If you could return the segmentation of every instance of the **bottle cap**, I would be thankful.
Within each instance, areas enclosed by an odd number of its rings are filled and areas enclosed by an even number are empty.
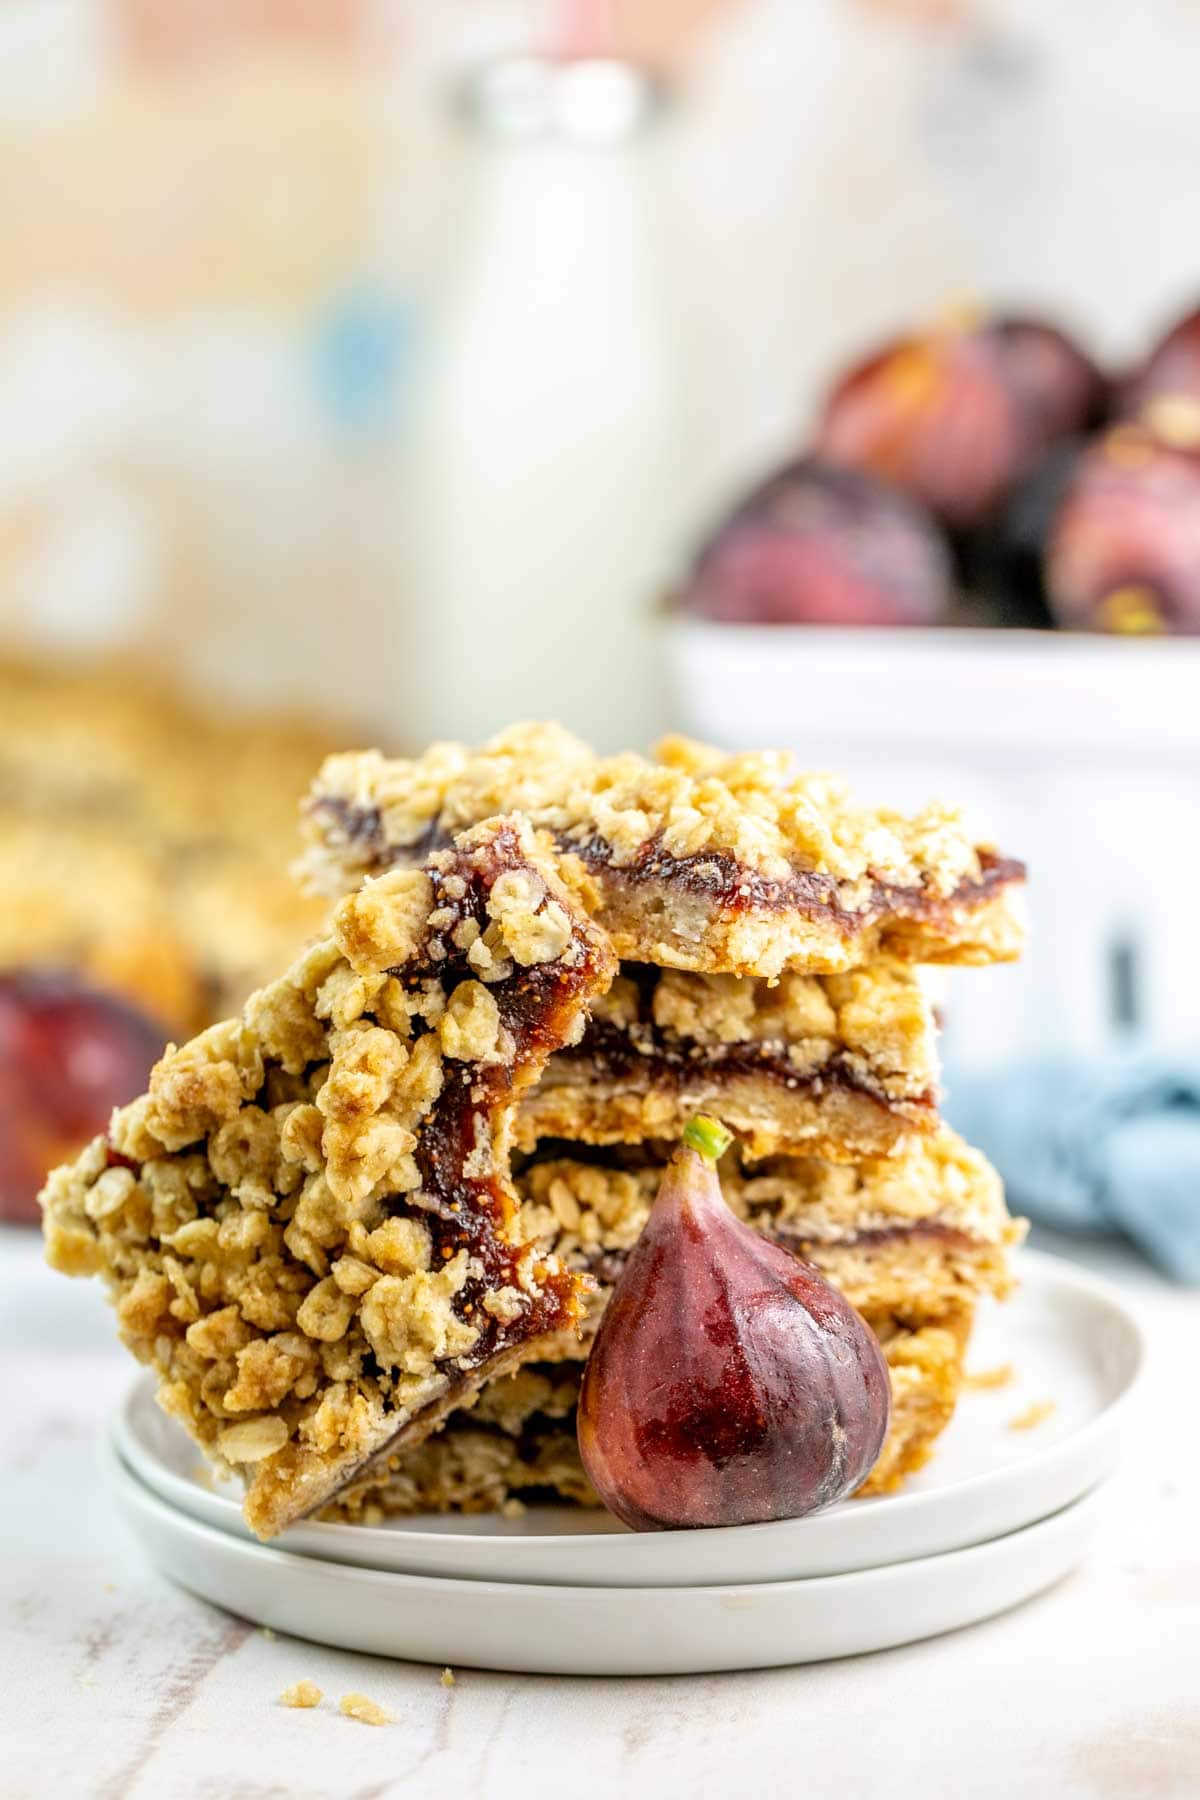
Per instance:
[[[509,56],[483,65],[468,73],[459,89],[459,109],[462,115],[493,138],[515,142],[549,139],[601,146],[625,142],[646,126],[661,104],[661,90],[647,70],[615,58],[552,59],[534,56]]]

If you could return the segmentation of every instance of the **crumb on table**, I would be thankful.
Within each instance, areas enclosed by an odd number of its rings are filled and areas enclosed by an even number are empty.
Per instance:
[[[276,1641],[277,1634],[270,1626],[265,1625],[261,1627],[261,1634],[265,1640],[272,1642]]]
[[[441,1686],[448,1689],[458,1684],[452,1668],[448,1666],[443,1669],[440,1678],[440,1682]]]
[[[353,1692],[343,1696],[339,1703],[339,1709],[344,1715],[373,1726],[382,1726],[395,1722],[395,1714],[388,1709],[378,1704],[362,1693]]]
[[[319,1705],[323,1697],[323,1691],[313,1681],[303,1679],[286,1688],[279,1697],[279,1703],[286,1707],[301,1709],[310,1709]]]
[[[1055,1401],[1044,1399],[1033,1403],[1009,1420],[1009,1429],[1015,1431],[1026,1431],[1034,1429],[1049,1419],[1057,1410]]]
[[[1004,1363],[991,1368],[969,1373],[964,1378],[964,1385],[968,1390],[979,1391],[1000,1389],[1011,1384],[1015,1377],[1014,1366],[1010,1363]]]

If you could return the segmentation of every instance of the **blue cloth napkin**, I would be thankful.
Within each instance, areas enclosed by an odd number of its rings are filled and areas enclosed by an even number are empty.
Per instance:
[[[1005,1181],[1011,1209],[1041,1223],[1063,1229],[1120,1231],[1166,1274],[1183,1283],[1200,1284],[1200,1052],[1194,1057],[1135,1054],[1097,1059],[1062,1056],[1038,1058],[1000,1069],[948,1074],[946,1114],[953,1126],[994,1161]]]

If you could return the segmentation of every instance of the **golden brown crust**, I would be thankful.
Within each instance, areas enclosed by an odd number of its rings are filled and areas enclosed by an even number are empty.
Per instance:
[[[846,1161],[892,1154],[911,1133],[935,1131],[938,1072],[932,1011],[917,972],[909,966],[885,963],[839,976],[783,975],[774,985],[759,979],[669,971],[627,964],[607,994],[596,1001],[582,1043],[555,1056],[518,1116],[518,1143],[527,1150],[545,1137],[596,1144],[674,1139],[697,1110],[721,1117],[754,1158],[788,1151]]]
[[[383,867],[420,857],[429,842],[500,810],[521,812],[583,862],[597,890],[598,916],[622,957],[683,969],[772,976],[787,968],[832,971],[856,967],[889,952],[910,960],[991,961],[1018,954],[1023,930],[1012,893],[1023,872],[966,836],[957,813],[936,806],[912,817],[859,807],[840,784],[828,777],[798,774],[780,752],[730,756],[676,739],[659,746],[656,761],[631,754],[601,759],[558,726],[523,725],[503,733],[480,751],[440,743],[415,760],[386,759],[376,751],[330,757],[314,786],[307,813],[307,877],[324,892],[343,892]]]
[[[691,1066],[659,1068],[635,1065],[614,1078],[602,1060],[592,1064],[573,1056],[555,1061],[520,1110],[517,1131],[518,1147],[529,1151],[548,1138],[599,1146],[675,1139],[697,1112],[718,1116],[759,1157],[782,1151],[847,1162],[902,1153],[913,1133],[926,1134],[937,1129],[934,1101],[892,1102],[834,1079],[805,1078],[765,1069],[749,1073]]]
[[[332,936],[308,951],[282,980],[252,996],[239,1019],[212,1028],[158,1063],[147,1095],[115,1114],[111,1133],[51,1177],[43,1196],[48,1259],[65,1273],[105,1275],[126,1344],[161,1374],[160,1399],[218,1461],[249,1471],[246,1518],[264,1536],[318,1505],[401,1432],[417,1437],[451,1401],[522,1358],[539,1335],[574,1325],[582,1282],[526,1236],[506,1168],[514,1104],[614,972],[611,953],[540,856],[527,827],[501,820],[480,828],[415,871],[399,871],[339,907]]]

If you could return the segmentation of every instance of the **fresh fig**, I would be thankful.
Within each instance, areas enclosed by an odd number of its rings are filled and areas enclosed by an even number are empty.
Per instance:
[[[164,1049],[165,1031],[124,1002],[87,986],[66,972],[13,971],[0,975],[0,1219],[33,1222],[39,1217],[36,1196],[49,1170],[106,1128],[113,1107],[132,1099],[145,1087],[151,1068]]]
[[[1100,370],[1073,339],[1052,323],[1021,315],[995,316],[987,327],[1007,384],[1015,397],[1023,419],[1023,464],[1036,457],[1048,446],[1100,422],[1110,402],[1110,385]]]
[[[1055,515],[1046,550],[1045,585],[1049,603],[1059,622],[1070,627],[1129,635],[1200,634],[1200,454],[1168,446],[1146,427],[1120,424],[1090,445],[1078,465]]]
[[[815,449],[826,461],[870,472],[926,504],[955,534],[975,530],[991,516],[1015,484],[1051,444],[1086,427],[1100,415],[1105,388],[1098,370],[1075,344],[1053,325],[1018,316],[981,317],[959,312],[922,331],[893,340],[851,369],[831,390],[815,435]]]
[[[812,458],[785,466],[753,489],[721,524],[702,549],[679,600],[688,613],[726,623],[811,624],[841,627],[926,625],[940,621],[953,599],[953,569],[948,548],[937,523],[908,499],[858,471],[824,467]]]
[[[844,1498],[866,1478],[878,1457],[890,1419],[890,1378],[877,1340],[850,1304],[809,1265],[738,1220],[724,1202],[715,1164],[731,1136],[711,1119],[692,1120],[666,1171],[655,1204],[610,1298],[585,1368],[578,1410],[578,1441],[584,1468],[609,1509],[634,1530],[726,1526],[802,1516]]]

